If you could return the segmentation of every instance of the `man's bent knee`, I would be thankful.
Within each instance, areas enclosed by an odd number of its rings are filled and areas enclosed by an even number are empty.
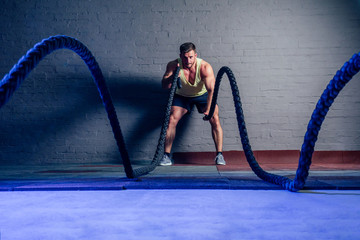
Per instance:
[[[179,119],[173,115],[170,115],[169,124],[169,128],[171,128],[176,127],[179,121]]]
[[[173,106],[171,110],[170,118],[169,121],[169,125],[173,125],[173,126],[175,125],[176,126],[177,124],[184,115],[186,114],[187,110],[183,108],[175,106]]]
[[[218,115],[214,115],[210,120],[211,121],[209,121],[211,125],[213,128],[217,128],[219,127],[221,128],[220,120]]]

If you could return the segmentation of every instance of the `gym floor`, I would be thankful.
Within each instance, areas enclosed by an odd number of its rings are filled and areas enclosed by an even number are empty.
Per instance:
[[[2,166],[0,172],[0,239],[131,239],[305,239],[360,239],[360,171],[356,169],[345,169],[337,170],[333,168],[310,171],[309,177],[303,190],[295,193],[283,190],[278,186],[262,181],[251,171],[231,169],[231,164],[225,168],[208,165],[203,166],[187,164],[177,164],[167,167],[158,167],[148,175],[135,179],[126,178],[122,165],[93,164],[89,165],[70,164],[66,165],[50,165],[32,166],[20,165]],[[295,171],[284,167],[270,172],[293,178]]]
[[[0,227],[2,240],[33,239],[155,239],[304,239],[360,239],[360,190],[311,190],[294,193],[282,190],[207,190],[175,189],[177,190],[139,189],[138,190],[106,191],[28,191],[0,192]]]

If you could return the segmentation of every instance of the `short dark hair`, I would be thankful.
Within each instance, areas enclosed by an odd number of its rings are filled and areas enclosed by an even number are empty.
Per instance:
[[[180,47],[180,54],[183,54],[191,51],[192,49],[195,53],[196,52],[196,48],[194,44],[191,42],[185,42],[187,43],[183,43]]]

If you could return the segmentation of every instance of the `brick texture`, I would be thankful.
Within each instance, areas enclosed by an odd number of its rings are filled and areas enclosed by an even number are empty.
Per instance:
[[[186,0],[121,0],[85,0],[81,1],[63,0],[35,0],[31,1],[3,0],[0,9],[0,75],[5,75],[23,54],[36,43],[49,36],[61,34],[77,38],[91,50],[101,67],[113,98],[132,162],[150,161],[155,151],[168,92],[161,89],[160,82],[167,62],[178,57],[178,46],[185,41],[192,41],[197,45],[199,56],[211,63],[216,74],[222,65],[228,65],[235,74],[240,89],[250,140],[254,150],[296,150],[300,149],[310,116],[321,93],[338,69],[355,53],[360,52],[360,3],[356,0]],[[49,163],[122,162],[105,113],[88,69],[76,54],[68,50],[59,50],[45,58],[29,76],[5,106],[0,109],[0,163],[38,164]],[[316,146],[316,150],[360,150],[360,117],[359,104],[360,78],[358,74],[341,93],[331,108],[324,123]],[[202,152],[214,150],[209,124],[202,121],[202,116],[195,111],[180,124],[173,152]],[[219,97],[221,121],[224,129],[224,150],[242,150],[229,85],[223,80]]]

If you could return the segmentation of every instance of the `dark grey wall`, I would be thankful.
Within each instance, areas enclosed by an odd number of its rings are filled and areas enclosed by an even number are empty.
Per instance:
[[[242,97],[249,135],[254,150],[283,150],[300,148],[309,118],[317,100],[328,82],[345,61],[360,50],[360,1],[324,0],[275,0],[271,1],[251,0],[244,1],[226,0],[186,0],[110,1],[96,0],[80,1],[60,0],[9,1],[2,1],[0,12],[0,75],[5,75],[23,54],[36,43],[49,36],[61,34],[77,38],[91,50],[101,67],[112,95],[132,161],[146,161],[152,159],[157,143],[168,91],[160,89],[160,81],[167,62],[178,57],[178,46],[185,41],[192,41],[198,46],[199,56],[211,63],[216,74],[222,65],[228,65],[236,75]],[[59,50],[44,59],[28,77],[6,105],[0,111],[0,163],[10,163],[121,162],[106,115],[88,69],[78,56],[69,50]],[[322,128],[317,145],[319,150],[360,150],[359,75],[344,89],[334,104]],[[214,151],[208,123],[202,121],[200,115],[194,113],[185,119],[180,129],[173,151]],[[229,85],[223,81],[219,98],[220,109],[225,136],[223,150],[241,150]]]

